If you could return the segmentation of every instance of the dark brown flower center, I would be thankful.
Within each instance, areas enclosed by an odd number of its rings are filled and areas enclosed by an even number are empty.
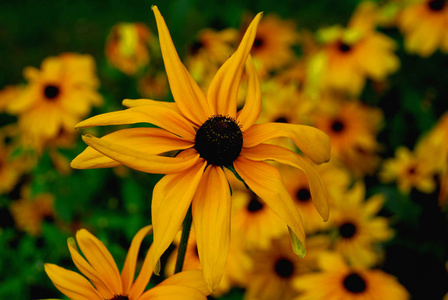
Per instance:
[[[445,0],[431,0],[427,3],[430,10],[438,12],[438,11],[442,11],[444,9],[446,2]]]
[[[311,195],[310,192],[308,188],[300,188],[296,193],[296,199],[301,202],[306,202],[310,200],[311,199]]]
[[[256,196],[254,195],[251,199],[248,205],[247,206],[247,210],[252,213],[259,211],[262,209],[263,209],[264,204],[258,200]]]
[[[115,295],[114,297],[109,300],[128,300],[130,299],[126,296],[120,295]]]
[[[277,117],[274,121],[274,122],[279,123],[289,123],[288,120],[288,118],[284,116],[281,116]]]
[[[350,222],[347,222],[340,225],[339,229],[339,233],[341,237],[346,238],[352,238],[355,234],[357,230],[356,225]]]
[[[339,41],[338,44],[338,48],[340,52],[345,53],[350,52],[350,51],[352,48],[352,46],[348,44],[341,41]]]
[[[366,283],[365,281],[359,274],[355,273],[350,273],[344,278],[343,283],[343,284],[347,291],[354,293],[360,293],[366,290]]]
[[[200,41],[196,41],[191,45],[190,50],[189,48],[191,54],[194,55],[198,54],[198,53],[204,46],[204,44]]]
[[[344,123],[341,120],[337,119],[335,120],[334,120],[331,126],[331,128],[333,131],[334,132],[339,133],[343,131],[345,127]]]
[[[277,260],[274,267],[276,274],[283,278],[290,278],[292,275],[294,271],[294,264],[289,259],[282,257]]]
[[[241,151],[243,143],[243,134],[240,127],[233,118],[220,115],[217,115],[210,118],[205,122],[201,126],[196,132],[195,145],[194,147],[203,159],[204,158],[210,164],[218,166],[228,166],[232,165],[233,161],[237,159]]]
[[[254,41],[253,46],[253,48],[257,49],[262,48],[264,44],[264,40],[261,38],[257,36]]]
[[[44,89],[44,94],[47,99],[52,100],[53,100],[59,95],[60,91],[59,87],[54,85],[46,85]]]

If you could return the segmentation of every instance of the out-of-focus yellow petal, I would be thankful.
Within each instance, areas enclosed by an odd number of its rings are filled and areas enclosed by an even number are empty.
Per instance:
[[[102,300],[104,299],[95,289],[86,278],[75,272],[65,269],[53,264],[44,264],[45,271],[51,280],[58,290],[68,297],[73,300],[96,300],[94,299]]]
[[[186,270],[188,271],[183,271],[175,274],[169,277],[159,284],[158,287],[167,285],[168,286],[172,285],[189,287],[199,291],[206,296],[210,294],[209,288],[208,289],[204,280],[204,275],[202,270]]]
[[[189,157],[168,157],[153,155],[137,150],[130,148],[121,144],[112,142],[87,135],[83,137],[84,142],[99,152],[126,166],[144,172],[158,174],[165,174],[181,172],[195,164],[199,158],[199,154]],[[78,158],[79,156],[72,161],[71,166],[74,168],[78,168],[83,166],[82,157]]]
[[[242,72],[248,56],[252,48],[253,42],[256,36],[257,28],[263,14],[259,13],[250,24],[237,50],[221,67],[218,71],[210,84],[207,95],[207,99],[209,102],[214,114],[228,115],[235,118],[236,116],[238,93]]]
[[[77,250],[75,242],[73,238],[68,239],[68,245],[71,256],[74,263],[79,270],[91,281],[102,296],[107,298],[111,298],[115,295],[115,291],[113,286],[109,286],[105,280],[81,255]]]
[[[294,252],[302,258],[305,254],[305,234],[301,217],[297,208],[290,196],[284,184],[280,174],[277,168],[264,162],[253,161],[240,156],[234,163],[234,167],[237,172],[253,192],[259,196],[286,224],[290,230],[291,239]]]
[[[143,106],[137,106],[121,111],[112,112],[98,115],[90,118],[81,122],[76,125],[76,128],[84,128],[96,126],[119,125],[142,123],[149,123],[155,125],[187,139],[194,139],[195,135],[195,132],[191,124],[179,114],[171,109],[160,105],[150,106],[145,105]]]
[[[128,251],[121,274],[122,285],[124,294],[128,294],[131,286],[134,280],[135,271],[137,260],[138,255],[142,241],[148,234],[152,233],[152,226],[146,226],[139,230],[132,240],[131,245]]]
[[[156,264],[163,253],[168,247],[174,239],[185,217],[202,176],[207,163],[202,159],[189,169],[179,173],[165,175],[156,185],[153,190],[152,209],[152,222],[154,230],[154,240],[152,246],[153,252],[152,259],[156,273],[158,272]]]
[[[117,294],[122,294],[121,281],[120,274],[115,262],[112,256],[103,243],[97,238],[88,231],[84,229],[80,229],[76,234],[76,239],[80,249],[87,260],[90,264],[107,284],[110,287],[114,287],[116,290],[113,291]]]
[[[204,94],[182,63],[173,44],[170,34],[164,19],[158,10],[157,6],[153,6],[152,9],[156,19],[159,36],[161,50],[172,94],[180,110],[184,116],[192,122],[199,126],[212,114],[209,108]]]
[[[201,292],[189,287],[183,286],[157,286],[144,293],[138,300],[171,300],[175,299],[190,300],[205,300],[208,298],[201,293]]]
[[[263,124],[256,124],[252,126],[244,132],[243,147],[252,147],[274,138],[283,137],[287,137],[291,139],[300,150],[314,162],[318,164],[329,161],[330,157],[330,140],[327,134],[316,128],[310,126],[293,124],[279,123],[265,123]]]
[[[249,54],[246,64],[246,69],[248,80],[246,101],[244,106],[238,114],[237,120],[240,125],[243,132],[255,123],[259,116],[261,111],[262,103],[261,89],[260,84],[256,70],[251,57]]]
[[[206,169],[193,199],[192,208],[193,219],[199,256],[204,273],[204,277],[208,288],[212,291],[216,289],[220,282],[224,271],[230,244],[230,226],[231,204],[231,198],[229,186],[223,170],[219,167],[210,165]]]
[[[326,188],[321,177],[313,165],[305,158],[289,150],[279,146],[267,144],[261,144],[251,148],[243,148],[241,154],[241,155],[249,159],[257,161],[274,160],[283,164],[287,164],[300,169],[305,173],[308,179],[313,202],[319,213],[326,222],[329,216],[329,208]]]

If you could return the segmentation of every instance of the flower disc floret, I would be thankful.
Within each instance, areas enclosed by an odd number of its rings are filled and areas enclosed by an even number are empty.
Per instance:
[[[344,287],[349,291],[353,293],[359,293],[363,292],[366,288],[366,283],[365,281],[359,274],[355,273],[351,273],[345,277],[343,281]]]
[[[241,151],[243,143],[243,134],[240,127],[233,118],[221,115],[217,115],[210,118],[202,124],[202,126],[196,131],[195,143],[194,147],[200,155],[203,158],[210,164],[218,166],[230,166],[238,157]]]

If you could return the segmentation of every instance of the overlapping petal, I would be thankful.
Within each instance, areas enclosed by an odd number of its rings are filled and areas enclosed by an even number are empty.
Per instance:
[[[241,155],[249,159],[256,161],[274,160],[283,164],[286,164],[298,168],[304,172],[308,178],[312,199],[317,210],[324,220],[327,221],[329,216],[329,209],[326,188],[322,179],[315,168],[312,163],[305,158],[285,148],[279,146],[267,144],[260,144],[254,147],[242,149]]]
[[[260,84],[256,70],[251,57],[249,54],[246,64],[246,71],[248,80],[247,89],[247,94],[245,103],[243,108],[238,113],[237,117],[237,121],[240,125],[243,132],[248,128],[254,124],[258,118],[261,112],[262,104],[261,89]]]
[[[256,34],[257,28],[263,14],[259,13],[253,20],[249,26],[237,50],[221,67],[218,71],[210,84],[207,95],[207,100],[209,101],[213,114],[227,115],[234,118],[236,117],[237,102],[238,96],[238,91],[244,66],[245,65],[253,44]]]
[[[243,147],[252,147],[274,138],[283,137],[287,137],[291,139],[300,150],[314,162],[317,164],[323,163],[329,161],[330,157],[330,140],[327,134],[316,128],[310,126],[293,124],[279,123],[266,123],[262,124],[256,124],[247,129],[244,133]]]
[[[153,6],[152,9],[156,19],[161,49],[164,62],[172,94],[180,110],[185,117],[199,127],[211,114],[204,94],[182,63],[175,48],[164,19],[158,10],[157,6]]]
[[[204,277],[208,288],[212,291],[217,288],[219,284],[224,271],[230,244],[230,226],[231,204],[231,198],[229,186],[223,170],[217,166],[209,165],[205,171],[193,200],[192,207],[192,212],[198,250],[199,256],[204,273]]]
[[[294,252],[302,258],[305,254],[305,236],[304,229],[301,217],[283,182],[280,174],[277,168],[265,162],[250,160],[241,156],[234,162],[234,167],[237,172],[253,192],[257,195],[285,222],[288,227]]]
[[[184,286],[157,286],[144,293],[138,300],[170,300],[174,299],[197,300],[205,300],[208,298],[199,291],[193,288],[188,287]]]
[[[204,279],[204,275],[202,270],[186,270],[169,277],[159,284],[158,286],[172,286],[170,285],[184,286],[196,289],[205,295],[209,295],[210,292],[205,283]]]
[[[121,104],[129,108],[140,106],[161,106],[166,107],[179,113],[180,113],[176,103],[174,102],[161,101],[148,99],[124,99]]]
[[[179,173],[165,175],[156,185],[153,190],[152,207],[152,222],[154,230],[153,254],[152,256],[156,274],[158,271],[156,265],[160,257],[174,239],[184,219],[200,181],[207,163],[201,159],[196,164],[189,169]]]
[[[134,149],[128,147],[121,144],[112,142],[94,137],[89,135],[86,135],[82,137],[85,143],[104,155],[129,167],[144,172],[158,174],[162,173],[165,174],[175,173],[183,171],[194,165],[199,158],[199,154],[192,155],[187,157],[168,157],[153,155]],[[75,168],[80,161],[76,157],[71,166]]]
[[[131,128],[113,132],[101,138],[103,140],[123,145],[129,148],[136,149],[149,155],[156,155],[171,151],[187,149],[193,146],[194,142],[195,141],[183,139],[165,130],[157,128]],[[91,147],[87,147],[84,151],[75,158],[71,163],[72,167],[80,169],[101,168],[114,167],[122,164],[105,155]]]
[[[125,110],[107,113],[95,116],[85,120],[77,124],[76,128],[84,128],[96,126],[119,125],[142,123],[150,123],[187,139],[194,139],[195,135],[195,131],[190,122],[184,118],[177,112],[165,106],[157,105],[152,106],[148,105],[143,105],[130,108]]]
[[[77,273],[63,268],[53,264],[44,264],[45,271],[51,280],[58,290],[68,297],[73,300],[102,300],[104,299],[95,289],[86,278],[81,275]]]

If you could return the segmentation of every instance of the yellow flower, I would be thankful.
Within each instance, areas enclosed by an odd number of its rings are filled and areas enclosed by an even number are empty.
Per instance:
[[[369,267],[378,262],[380,257],[381,252],[374,250],[374,245],[380,242],[384,242],[390,239],[393,235],[393,231],[389,226],[387,218],[376,215],[383,205],[385,198],[381,195],[375,195],[364,201],[365,197],[365,187],[363,182],[359,181],[349,190],[333,198],[331,226],[337,230],[336,238],[334,244],[334,249],[340,252],[351,264]]]
[[[407,51],[425,57],[432,55],[439,47],[443,52],[448,53],[448,33],[446,29],[448,28],[448,5],[445,0],[420,0],[418,1],[409,1],[409,4],[404,7],[398,17],[398,25],[405,37],[405,46]]]
[[[328,137],[322,132],[312,127],[301,125],[270,123],[254,125],[261,110],[261,92],[256,73],[249,54],[262,13],[257,15],[249,27],[238,49],[218,71],[210,85],[207,96],[202,92],[179,59],[165,22],[158,9],[154,7],[162,53],[171,89],[175,103],[167,103],[150,100],[126,100],[122,103],[130,108],[126,110],[96,116],[77,124],[78,128],[107,125],[150,123],[160,128],[131,128],[114,132],[100,139],[92,136],[83,136],[84,141],[90,146],[72,161],[72,167],[85,169],[124,165],[143,172],[167,174],[155,185],[152,201],[152,222],[154,227],[153,262],[157,263],[160,257],[174,239],[191,204],[199,255],[208,287],[212,290],[218,286],[224,268],[229,247],[231,203],[230,189],[223,168],[232,166],[249,187],[270,206],[288,226],[294,251],[302,257],[305,253],[304,242],[305,238],[300,215],[287,191],[277,168],[263,161],[273,160],[302,169],[307,173],[317,208],[325,221],[329,214],[325,188],[312,162],[319,164],[329,160],[330,145]],[[263,143],[278,136],[286,136],[292,139],[304,155],[308,156],[312,161],[287,149]],[[247,100],[244,107],[237,113],[237,93],[245,64],[248,80]],[[183,150],[174,157],[168,157],[161,154],[179,150]]]
[[[99,105],[103,101],[96,89],[99,83],[95,73],[95,62],[91,56],[67,53],[59,56],[46,58],[42,63],[41,70],[28,66],[24,71],[24,75],[29,83],[17,98],[10,102],[6,108],[8,112],[19,116],[19,124],[23,134],[37,147],[41,146],[46,141],[57,137],[61,131],[74,132],[73,127],[78,122],[90,111],[92,105]]]
[[[429,160],[433,159],[425,153],[420,154],[411,152],[408,148],[402,146],[397,148],[395,154],[395,158],[386,159],[383,164],[378,177],[384,182],[388,183],[389,182],[397,181],[398,187],[402,193],[409,194],[413,187],[425,193],[431,193],[435,190],[436,186],[434,179],[434,168],[432,164],[427,162],[428,158]]]
[[[300,260],[291,250],[287,237],[274,240],[271,247],[260,251],[253,252],[254,265],[251,274],[247,277],[247,282],[245,299],[254,300],[291,299],[299,293],[293,288],[293,282],[295,278],[299,278],[305,274],[310,272],[316,268],[316,259],[321,251],[327,250],[329,245],[329,239],[324,236],[314,236],[309,239],[307,245],[307,256]]]
[[[294,285],[301,293],[299,297],[295,298],[297,300],[313,299],[314,300],[330,300],[343,299],[360,300],[364,299],[379,300],[402,300],[410,298],[409,294],[405,288],[399,283],[395,277],[380,270],[372,270],[361,268],[349,267],[340,255],[333,253],[324,253],[318,259],[318,263],[322,271],[310,274],[306,274],[295,279]]]
[[[138,72],[140,69],[149,64],[150,56],[149,57],[148,45],[152,38],[152,34],[145,24],[141,23],[120,23],[114,26],[113,26],[108,36],[105,52],[109,63],[127,75],[132,75]]]
[[[375,13],[370,5],[361,4],[353,16],[347,28],[337,26],[321,29],[318,33],[318,37],[324,44],[323,48],[314,55],[310,63],[310,70],[314,73],[320,73],[322,88],[340,90],[345,91],[354,96],[358,96],[364,87],[367,78],[377,81],[384,81],[388,75],[396,71],[399,67],[399,61],[397,56],[393,52],[396,47],[394,40],[379,32],[375,31],[375,24],[371,24],[376,18],[369,16]]]
[[[68,270],[53,264],[45,264],[45,270],[55,287],[72,300],[105,300],[132,300],[169,299],[204,299],[209,294],[204,282],[202,272],[198,270],[185,271],[166,279],[155,287],[145,291],[153,272],[151,260],[151,248],[147,252],[138,277],[134,280],[139,250],[144,237],[153,231],[151,226],[146,226],[139,231],[133,239],[124,263],[121,275],[113,258],[102,242],[85,229],[79,230],[76,235],[76,240],[83,255],[79,253],[74,239],[68,239],[68,245],[72,259],[76,266],[85,277],[73,271]]]

